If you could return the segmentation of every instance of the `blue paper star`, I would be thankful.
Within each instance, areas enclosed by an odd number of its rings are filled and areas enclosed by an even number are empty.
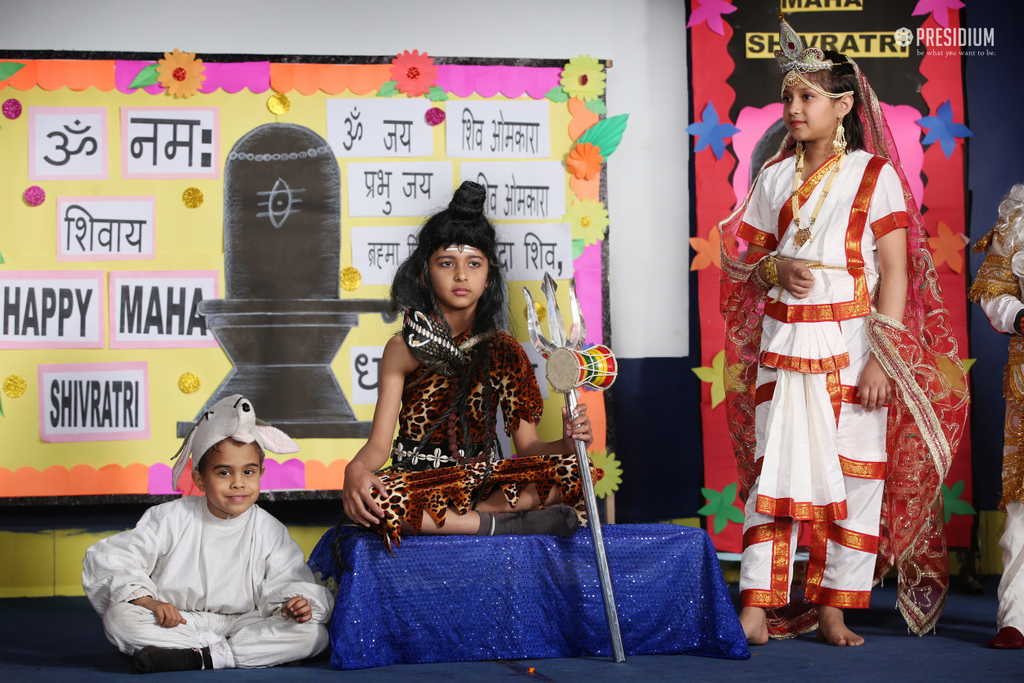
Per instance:
[[[687,133],[698,138],[694,151],[698,153],[710,145],[717,159],[721,159],[725,151],[725,139],[741,131],[730,123],[719,123],[719,118],[713,103],[709,101],[702,115],[702,121],[690,124],[686,129]]]
[[[965,138],[974,135],[965,125],[953,122],[953,114],[951,104],[949,99],[938,108],[937,116],[927,116],[920,119],[916,122],[920,127],[930,129],[922,142],[922,146],[939,141],[946,158],[950,158],[955,146],[955,138]]]

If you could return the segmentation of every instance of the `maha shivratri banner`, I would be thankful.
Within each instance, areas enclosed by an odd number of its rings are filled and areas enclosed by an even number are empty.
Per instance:
[[[524,284],[541,300],[539,284],[546,271],[562,282],[576,276],[590,344],[603,341],[607,217],[602,164],[621,140],[626,116],[606,116],[604,63],[589,57],[539,62],[433,58],[415,51],[379,58],[264,58],[231,62],[175,51],[163,54],[54,59],[51,53],[0,53],[0,152],[7,166],[0,184],[0,372],[4,393],[0,398],[0,497],[171,493],[169,458],[204,407],[232,392],[246,394],[266,419],[299,440],[302,451],[284,462],[268,458],[264,489],[338,489],[346,466],[370,432],[382,347],[400,327],[387,308],[388,285],[398,264],[411,253],[422,218],[445,207],[458,183],[472,179],[488,188],[487,214],[499,229],[499,257],[508,274],[514,334],[526,342]],[[604,402],[600,392],[584,392],[598,437],[593,450],[604,450]],[[540,431],[552,439],[559,430],[559,398],[555,393]],[[527,342],[541,385],[547,391],[543,363]],[[609,483],[617,480],[617,464],[609,455],[603,456]]]

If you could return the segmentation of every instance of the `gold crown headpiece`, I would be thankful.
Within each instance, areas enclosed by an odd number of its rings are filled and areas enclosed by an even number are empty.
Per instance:
[[[795,69],[801,73],[808,73],[833,68],[833,62],[824,58],[822,50],[816,47],[804,48],[802,40],[793,28],[783,18],[781,22],[779,37],[781,50],[774,51],[775,58],[784,74]]]
[[[803,41],[787,21],[780,15],[781,20],[779,37],[781,50],[774,51],[775,57],[782,71],[786,75],[783,82],[783,90],[802,82],[820,94],[831,99],[839,99],[848,94],[853,94],[853,90],[840,93],[829,93],[803,76],[803,74],[830,69],[834,66],[834,62],[824,58],[824,54],[821,49],[814,47],[804,48]]]

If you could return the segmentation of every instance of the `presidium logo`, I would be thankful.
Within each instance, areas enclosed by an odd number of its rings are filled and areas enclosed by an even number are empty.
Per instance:
[[[899,47],[905,49],[916,41],[918,55],[922,55],[926,52],[922,48],[927,48],[934,53],[945,54],[954,54],[962,56],[994,56],[994,39],[994,28],[918,28],[916,34],[908,27],[902,27],[894,32],[894,40]]]

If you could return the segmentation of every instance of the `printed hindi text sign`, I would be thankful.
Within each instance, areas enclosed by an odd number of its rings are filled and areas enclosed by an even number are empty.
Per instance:
[[[549,159],[551,155],[549,105],[547,101],[527,102],[495,102],[471,100],[467,101],[451,101],[447,103],[446,138],[446,151],[449,158],[490,158],[494,159],[525,158]]]
[[[0,271],[0,284],[3,321],[0,325],[0,349],[101,348],[105,346],[102,321],[103,295],[105,275],[104,271]]]
[[[379,371],[381,359],[384,351],[384,346],[362,346],[349,348],[352,383],[352,400],[354,404],[374,405],[377,401],[379,382]]]
[[[460,164],[460,181],[471,180],[483,185],[488,193],[484,212],[493,220],[516,219],[560,219],[565,212],[566,174],[562,162],[550,161],[528,161],[524,162],[464,162]]]
[[[418,243],[417,236],[422,226],[385,226],[383,227],[354,227],[350,229],[350,241],[352,252],[352,265],[359,270],[364,285],[391,285],[398,265],[412,254]]]
[[[196,108],[188,107],[165,108],[157,107],[121,107],[121,141],[122,177],[130,179],[149,178],[153,179],[220,178],[219,107]]]
[[[557,280],[572,278],[573,269],[571,227],[568,223],[533,223],[529,224],[496,224],[497,240],[497,257],[509,282],[542,280],[545,272],[549,273]]]
[[[150,439],[148,375],[148,362],[140,362],[38,365],[39,399],[39,427],[41,440],[45,442],[64,442]]]
[[[355,162],[346,164],[347,172],[348,212],[350,217],[413,216],[420,217],[432,213],[447,204],[453,193],[453,169],[451,161],[436,162]]]
[[[155,258],[155,196],[121,197],[97,197],[58,197],[57,202],[57,261],[98,261]]]
[[[29,180],[108,180],[108,142],[107,109],[103,107],[29,107]]]
[[[433,129],[425,120],[426,111],[433,105],[428,99],[330,99],[326,101],[328,141],[337,157],[433,157]]]
[[[110,273],[109,311],[110,348],[178,348],[217,347],[218,343],[207,327],[205,319],[198,311],[201,300],[219,298],[219,271],[116,271]]]

